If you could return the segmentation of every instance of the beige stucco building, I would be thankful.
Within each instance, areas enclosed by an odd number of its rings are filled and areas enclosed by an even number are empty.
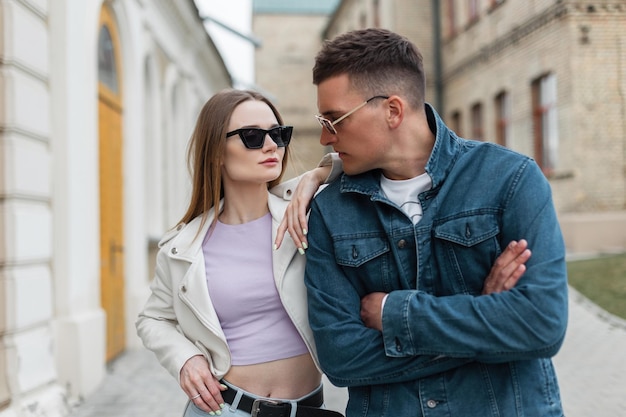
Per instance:
[[[186,144],[200,107],[213,92],[231,85],[231,78],[192,0],[67,0],[5,0],[0,2],[0,417],[65,416],[70,406],[93,392],[104,376],[106,363],[126,349],[140,346],[134,327],[136,315],[148,296],[151,245],[181,217],[189,192],[185,159]]]
[[[319,125],[313,116],[317,113],[315,88],[311,80],[311,72],[314,54],[320,47],[322,34],[336,0],[312,2],[268,1],[254,1],[252,30],[262,41],[262,46],[255,51],[255,67],[256,83],[259,88],[274,100],[286,123],[294,125],[294,133],[290,148],[290,168],[286,176],[291,177],[315,166],[326,151],[319,143]]]

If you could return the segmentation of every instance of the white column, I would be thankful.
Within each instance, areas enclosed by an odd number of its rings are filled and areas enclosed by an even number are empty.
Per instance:
[[[47,1],[29,2],[9,0],[0,3],[0,11],[3,40],[0,52],[0,155],[0,265],[0,335],[0,403],[9,403],[9,407],[0,412],[0,416],[62,415],[65,409],[63,391],[57,380],[51,324],[54,312],[53,303],[54,280],[51,269],[53,254],[53,230],[52,207],[54,203],[51,180],[52,162],[50,147],[51,141],[49,61],[47,19]]]
[[[54,348],[60,383],[67,388],[70,399],[87,396],[95,390],[105,376],[105,360],[106,338],[105,315],[100,303],[99,196],[98,125],[97,42],[101,1],[54,1],[49,20],[50,44],[47,53],[51,58],[50,104],[52,113],[52,134],[51,147],[54,164],[53,170],[54,186],[53,203],[54,237],[53,272],[55,284],[54,299],[56,316],[54,322]]]

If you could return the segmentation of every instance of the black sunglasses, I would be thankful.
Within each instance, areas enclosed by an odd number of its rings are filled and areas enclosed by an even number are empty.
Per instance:
[[[229,137],[238,134],[244,145],[247,149],[261,149],[264,144],[266,135],[269,134],[270,138],[276,143],[278,147],[284,147],[288,146],[292,136],[293,126],[277,126],[268,130],[253,127],[237,129],[227,133],[225,137]]]

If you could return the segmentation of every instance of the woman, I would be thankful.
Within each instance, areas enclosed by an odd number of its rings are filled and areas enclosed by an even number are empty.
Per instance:
[[[290,415],[290,410],[296,407],[296,415],[319,416],[337,416],[341,414],[319,408],[323,402],[321,377],[306,311],[306,292],[303,282],[305,259],[302,255],[307,244],[287,239],[273,250],[272,243],[277,237],[277,230],[294,188],[305,189],[311,197],[331,172],[330,166],[319,167],[288,183],[276,187],[285,170],[292,127],[284,125],[280,114],[268,99],[253,91],[225,90],[212,97],[201,111],[190,143],[189,154],[193,186],[190,204],[179,225],[162,239],[150,296],[137,321],[137,331],[145,346],[154,352],[162,365],[176,378],[189,399],[184,416],[228,415],[237,416]]]

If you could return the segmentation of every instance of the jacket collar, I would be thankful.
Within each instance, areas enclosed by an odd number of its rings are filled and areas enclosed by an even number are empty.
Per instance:
[[[168,252],[168,256],[172,258],[192,262],[202,247],[203,240],[215,216],[215,206],[208,211],[204,224],[202,224],[202,215],[195,217],[192,221],[187,224],[179,224],[175,230],[171,232],[173,236],[166,235],[160,243],[160,246],[167,244],[169,248]],[[223,199],[219,204],[220,210],[223,205]]]
[[[447,127],[433,107],[429,104],[425,104],[425,109],[430,129],[436,136],[435,143],[429,159],[425,168],[426,172],[431,176],[433,189],[439,188],[452,169],[456,161],[460,154],[459,151],[462,146],[462,140],[451,130]]]
[[[161,246],[168,244],[168,256],[172,258],[192,262],[202,250],[202,246],[203,240],[215,216],[215,208],[211,208],[207,214],[205,221],[201,228],[202,216],[198,216],[189,223],[179,225],[177,228],[166,234],[159,244]],[[278,227],[283,217],[289,201],[268,192],[268,203],[269,209],[272,219],[272,242],[275,240]],[[274,256],[274,268],[275,272],[284,271],[291,259],[291,256]],[[297,249],[292,239],[288,238],[287,234],[278,252],[282,254],[295,252]],[[223,199],[219,205],[220,211],[223,206]]]

